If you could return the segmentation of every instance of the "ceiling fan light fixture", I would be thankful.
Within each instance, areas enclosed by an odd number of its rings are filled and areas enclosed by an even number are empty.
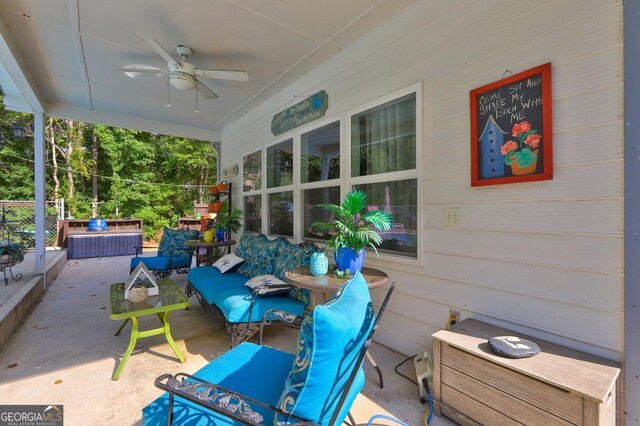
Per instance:
[[[193,90],[196,86],[196,82],[194,76],[190,74],[180,71],[172,71],[169,76],[169,81],[176,89],[181,90]]]

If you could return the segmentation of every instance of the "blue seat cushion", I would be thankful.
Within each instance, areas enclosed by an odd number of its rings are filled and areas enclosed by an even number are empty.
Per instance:
[[[323,305],[319,305],[306,317],[301,326],[298,339],[298,351],[291,371],[286,381],[285,388],[278,403],[277,407],[284,411],[323,425],[328,425],[348,379],[354,368],[358,369],[357,379],[348,392],[336,424],[341,424],[349,409],[363,385],[361,364],[356,365],[359,353],[373,326],[374,314],[367,284],[363,276],[358,271],[351,280],[344,284],[330,300]]]
[[[184,257],[155,256],[148,257],[133,257],[130,262],[130,267],[135,268],[142,261],[149,270],[167,270],[181,268],[186,268],[190,267],[192,260],[192,256]]]
[[[193,375],[200,378],[253,398],[273,406],[277,403],[293,361],[294,355],[267,347],[244,342],[212,361]],[[176,396],[174,403],[174,425],[237,425],[238,423]],[[142,409],[143,419],[143,426],[167,425],[167,418],[168,394],[165,393]],[[268,410],[257,408],[264,417],[264,424],[271,423],[272,416]]]
[[[236,288],[217,292],[214,298],[214,304],[221,310],[227,321],[231,323],[252,322],[258,322],[262,320],[265,313],[268,309],[274,308],[279,309],[298,316],[304,315],[305,304],[291,298],[286,295],[268,296],[255,296],[253,300],[253,306],[251,307],[251,291],[247,288],[243,286],[240,290]],[[272,317],[268,319],[278,320],[278,318]],[[251,317],[249,317],[250,306],[251,310]]]
[[[204,266],[190,269],[188,276],[188,280],[192,286],[209,304],[213,304],[216,294],[221,291],[243,288],[248,278],[236,272],[228,272],[222,275],[219,270],[212,266]]]

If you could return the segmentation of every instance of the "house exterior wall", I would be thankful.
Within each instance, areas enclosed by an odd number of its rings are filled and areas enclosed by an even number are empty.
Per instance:
[[[326,117],[342,118],[353,109],[416,83],[422,84],[421,144],[419,163],[421,242],[418,262],[400,262],[387,257],[368,256],[367,264],[385,270],[397,286],[377,335],[377,341],[409,355],[431,349],[431,334],[444,327],[451,308],[461,312],[462,318],[472,317],[616,360],[622,361],[624,339],[623,316],[623,9],[621,0],[519,1],[504,0],[466,1],[426,1],[419,2],[397,19],[347,50],[222,130],[222,167],[242,163],[242,155],[284,138],[271,135],[270,125],[273,115],[322,89],[330,96]],[[471,188],[470,183],[470,139],[469,90],[500,80],[508,69],[514,74],[550,61],[552,68],[554,180]],[[443,208],[461,208],[461,227],[443,227]],[[241,200],[241,177],[236,177],[234,199]]]

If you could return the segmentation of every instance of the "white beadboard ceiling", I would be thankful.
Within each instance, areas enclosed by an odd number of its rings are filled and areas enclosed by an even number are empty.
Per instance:
[[[276,93],[404,11],[416,0],[110,0],[3,0],[0,4],[0,82],[7,107],[14,110],[43,112],[50,115],[211,140],[216,138],[221,128],[237,119],[253,106],[266,101]],[[180,43],[194,50],[189,62],[200,68],[247,70],[250,82],[242,82],[205,79],[207,85],[220,96],[216,99],[198,98],[199,112],[195,112],[195,92],[169,89],[171,107],[167,107],[167,75],[139,74],[133,78],[118,69],[125,66],[144,65],[166,69],[166,62],[136,35],[142,34],[154,39],[177,60],[175,49]]]

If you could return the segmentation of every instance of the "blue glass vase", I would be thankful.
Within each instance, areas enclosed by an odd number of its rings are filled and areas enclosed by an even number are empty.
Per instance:
[[[229,230],[225,228],[221,228],[216,231],[216,239],[219,241],[225,241],[225,234],[230,231]]]
[[[357,271],[361,271],[364,263],[365,255],[365,250],[363,249],[356,253],[352,248],[341,247],[336,250],[334,255],[335,257],[336,267],[339,271],[343,271],[349,269],[350,273],[353,274]]]
[[[325,275],[328,271],[328,258],[324,252],[316,252],[311,255],[310,262],[310,271],[312,275],[317,276],[321,276]]]

